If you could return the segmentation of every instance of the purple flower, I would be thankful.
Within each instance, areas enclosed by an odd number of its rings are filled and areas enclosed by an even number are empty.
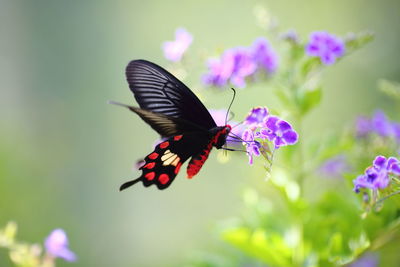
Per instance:
[[[298,134],[293,130],[291,125],[287,122],[275,116],[270,116],[265,123],[266,128],[261,129],[260,132],[261,136],[269,140],[274,142],[276,149],[282,146],[291,145],[295,144],[298,140]]]
[[[400,123],[392,123],[392,131],[394,136],[399,143],[400,141]]]
[[[378,257],[374,254],[369,253],[360,258],[349,266],[350,267],[377,267],[378,265]]]
[[[334,35],[328,33],[324,31],[319,31],[311,33],[309,42],[306,46],[306,53],[311,56],[315,56],[319,57],[323,64],[328,65],[335,63],[336,59],[344,55],[345,51],[345,45],[343,41],[339,38]]]
[[[165,58],[171,61],[175,62],[180,61],[183,55],[190,45],[192,43],[193,39],[192,35],[183,28],[178,28],[175,32],[175,40],[173,41],[168,41],[163,43],[162,48],[163,49]]]
[[[392,133],[392,127],[391,123],[387,118],[384,112],[380,110],[377,110],[374,114],[371,121],[373,129],[374,129],[377,134],[383,137],[386,137],[391,135]]]
[[[234,59],[231,53],[228,52],[224,53],[220,59],[210,59],[208,62],[208,66],[209,72],[204,75],[203,78],[203,82],[207,85],[213,85],[218,87],[222,87],[226,85],[232,74],[234,66]]]
[[[253,43],[252,50],[252,55],[254,60],[258,65],[260,67],[264,69],[267,73],[271,73],[275,72],[278,66],[278,57],[274,50],[272,48],[268,41],[264,38],[260,37]]]
[[[295,44],[298,44],[299,42],[299,37],[296,31],[297,30],[291,29],[281,35],[280,38],[284,40],[286,40]]]
[[[382,137],[394,137],[400,143],[400,124],[389,120],[386,115],[382,110],[376,110],[371,119],[364,117],[358,117],[356,123],[356,137],[366,137],[370,133],[375,133]]]
[[[207,85],[213,85],[219,87],[223,87],[229,82],[235,86],[241,88],[246,87],[246,78],[250,77],[255,74],[258,69],[264,69],[267,73],[272,73],[277,69],[278,61],[278,57],[266,39],[260,38],[256,40],[251,48],[245,47],[237,47],[226,50],[219,59],[212,59],[208,60],[208,72],[203,77],[203,82]]]
[[[237,48],[226,51],[230,53],[233,59],[233,68],[232,73],[230,78],[230,82],[234,85],[240,88],[246,87],[245,78],[251,75],[255,72],[257,68],[257,64],[254,62],[249,50],[245,48]]]
[[[48,254],[55,258],[59,257],[64,259],[67,261],[76,261],[76,256],[68,247],[68,239],[64,230],[60,229],[54,229],[46,239],[45,242],[45,247]]]
[[[360,138],[365,137],[373,130],[373,127],[371,122],[369,118],[363,116],[359,116],[356,121],[356,136]]]
[[[268,142],[257,140],[256,139],[268,140],[274,143],[275,150],[276,149],[282,146],[295,144],[298,140],[298,136],[289,123],[275,116],[270,116],[267,107],[257,107],[252,109],[245,119],[244,123],[249,125],[247,129],[243,131],[242,135],[243,143],[246,147],[246,150],[249,157],[249,164],[253,164],[253,156],[260,156],[260,149],[263,148],[263,155],[268,159],[266,154],[272,153],[270,148]]]
[[[263,126],[269,114],[268,109],[265,107],[254,107],[249,113],[245,119],[244,123],[248,125],[252,128],[255,128]]]
[[[210,113],[217,125],[221,126],[225,125],[225,121],[227,109],[213,110],[212,109],[208,111],[210,112]],[[233,126],[231,130],[231,134],[241,137],[245,129],[245,125],[237,125],[237,122],[233,121],[229,121]],[[228,136],[226,140],[227,144],[233,146],[240,146],[240,142],[238,142],[237,138],[235,138]]]
[[[261,146],[259,142],[255,141],[253,131],[249,129],[247,129],[243,132],[242,137],[242,139],[245,141],[244,144],[246,146],[246,150],[249,158],[249,164],[252,165],[253,163],[253,156],[260,156],[260,148]]]
[[[328,177],[337,177],[341,176],[344,172],[349,170],[349,166],[344,155],[338,155],[327,160],[319,167],[319,171],[324,175]]]
[[[226,50],[220,59],[212,59],[208,61],[209,72],[203,76],[203,82],[208,85],[214,85],[220,87],[225,86],[229,80],[233,85],[242,88],[246,86],[245,78],[251,75],[255,72],[257,67],[256,63],[252,59],[249,50],[245,48],[235,48],[233,49]]]
[[[375,190],[386,188],[389,184],[390,180],[389,175],[390,174],[400,175],[400,162],[396,158],[392,157],[388,159],[383,156],[377,156],[373,162],[373,165],[366,169],[364,175],[360,175],[353,181],[354,185],[354,192],[359,193],[361,188],[369,188]]]

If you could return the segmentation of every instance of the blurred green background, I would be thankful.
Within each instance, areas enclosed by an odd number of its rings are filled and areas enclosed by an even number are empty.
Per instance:
[[[400,71],[399,50],[400,1],[390,1],[319,1],[315,0],[299,1],[119,1],[11,1],[0,0],[0,67],[1,87],[0,108],[0,227],[10,220],[17,221],[19,228],[18,238],[31,242],[42,242],[52,229],[59,227],[65,229],[70,239],[71,249],[79,255],[75,266],[177,266],[195,252],[213,247],[217,241],[213,228],[217,222],[235,215],[240,211],[240,193],[244,185],[257,184],[262,178],[251,174],[260,170],[261,166],[248,166],[245,156],[234,157],[224,165],[216,160],[218,153],[213,153],[200,174],[190,181],[181,173],[172,186],[164,191],[138,185],[123,192],[117,192],[120,184],[140,174],[133,168],[135,161],[148,153],[157,135],[136,116],[121,108],[107,104],[108,99],[130,104],[135,103],[124,78],[124,68],[131,59],[144,58],[167,66],[160,49],[162,42],[173,39],[174,30],[181,25],[194,35],[194,42],[188,52],[194,71],[188,73],[187,85],[198,86],[201,73],[205,72],[205,58],[220,49],[241,45],[247,46],[264,33],[256,24],[252,9],[258,4],[266,6],[279,20],[281,30],[295,28],[304,39],[313,30],[327,30],[338,35],[369,29],[376,33],[375,41],[325,72],[324,84],[326,88],[321,106],[309,116],[306,125],[316,139],[350,125],[357,114],[370,113],[377,108],[384,108],[393,119],[399,119],[391,105],[391,100],[375,91],[378,78],[399,80]],[[259,88],[248,92],[240,91],[233,108],[238,119],[244,116],[250,107],[258,105],[274,106],[273,99],[257,97]],[[203,92],[205,104],[210,108],[226,108],[231,97],[230,92]],[[0,266],[9,266],[8,255],[0,250]],[[73,265],[59,260],[58,266]]]

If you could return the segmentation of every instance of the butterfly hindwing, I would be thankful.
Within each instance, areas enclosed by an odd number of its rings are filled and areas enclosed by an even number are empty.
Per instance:
[[[127,105],[112,101],[110,103],[122,106],[127,108],[134,112],[138,115],[157,132],[163,137],[169,137],[174,135],[178,135],[183,133],[197,131],[202,131],[203,129],[192,123],[188,121],[158,113],[132,106]]]
[[[216,127],[215,122],[205,107],[190,89],[166,70],[156,64],[143,60],[133,60],[128,65],[126,69],[126,77],[130,88],[140,107],[146,110],[165,115],[169,117],[178,118],[185,121],[190,122],[200,128],[207,130]]]
[[[143,185],[147,187],[154,184],[160,189],[165,189],[171,184],[180,170],[182,165],[186,160],[194,155],[197,155],[209,141],[208,136],[200,132],[196,133],[191,133],[173,136],[165,140],[156,146],[153,152],[146,156],[144,165],[139,169],[142,170],[142,175],[136,179],[123,184],[120,188],[120,191],[134,184],[139,181],[143,181]]]

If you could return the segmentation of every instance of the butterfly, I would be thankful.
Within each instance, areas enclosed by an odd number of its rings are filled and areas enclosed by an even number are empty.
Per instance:
[[[187,168],[187,177],[192,178],[198,173],[207,159],[213,147],[219,149],[224,146],[228,135],[232,129],[230,125],[217,126],[211,115],[202,103],[189,88],[165,69],[151,62],[144,60],[133,60],[126,66],[126,79],[139,107],[112,102],[113,104],[122,105],[135,113],[161,136],[163,141],[156,146],[154,150],[144,158],[144,163],[140,168],[142,175],[138,178],[127,182],[121,185],[120,190],[123,190],[141,181],[145,187],[155,185],[161,190],[170,186],[179,172],[183,163],[190,159]]]

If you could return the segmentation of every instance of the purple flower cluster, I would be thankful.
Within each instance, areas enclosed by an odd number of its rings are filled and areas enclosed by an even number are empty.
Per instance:
[[[344,41],[334,35],[328,33],[324,31],[318,31],[311,33],[309,41],[305,48],[308,55],[313,56],[319,57],[323,64],[328,65],[335,63],[336,59],[344,55],[345,51],[345,46]]]
[[[396,140],[400,141],[400,123],[390,121],[382,110],[376,110],[372,118],[368,118],[363,116],[358,117],[356,123],[356,136],[360,138],[366,137],[370,134],[374,133],[382,137],[392,137],[396,138]]]
[[[171,61],[175,62],[180,61],[183,55],[190,45],[192,43],[193,39],[192,35],[183,28],[178,28],[175,32],[175,40],[173,41],[168,41],[163,43],[162,47],[164,54],[165,58]]]
[[[66,234],[64,230],[60,229],[54,229],[46,239],[45,242],[45,247],[47,252],[51,257],[56,258],[62,258],[66,260],[67,261],[74,261],[76,260],[76,256],[68,247],[68,239]]]
[[[254,75],[258,71],[262,71],[269,74],[275,72],[278,66],[278,56],[272,48],[268,41],[264,38],[258,38],[251,47],[239,47],[226,50],[219,59],[210,59],[208,62],[208,72],[203,77],[203,82],[207,85],[213,85],[219,87],[223,87],[229,82],[235,86],[242,88],[246,86],[246,79]]]
[[[262,141],[268,140],[274,144],[274,149],[277,149],[282,146],[291,145],[295,144],[298,140],[298,134],[294,131],[289,123],[279,118],[279,117],[270,115],[266,107],[256,107],[251,110],[244,122],[249,127],[243,132],[242,137],[246,150],[249,156],[249,163],[253,164],[253,156],[259,156]]]
[[[344,172],[349,171],[350,167],[344,155],[337,155],[337,156],[330,158],[323,162],[319,168],[319,173],[325,177],[341,177]]]
[[[375,190],[386,188],[390,184],[390,179],[389,174],[392,174],[398,176],[400,175],[400,164],[399,160],[393,157],[388,158],[381,156],[377,156],[373,162],[373,165],[366,169],[364,174],[359,176],[353,181],[354,185],[354,192],[359,193],[361,188],[369,188]]]

